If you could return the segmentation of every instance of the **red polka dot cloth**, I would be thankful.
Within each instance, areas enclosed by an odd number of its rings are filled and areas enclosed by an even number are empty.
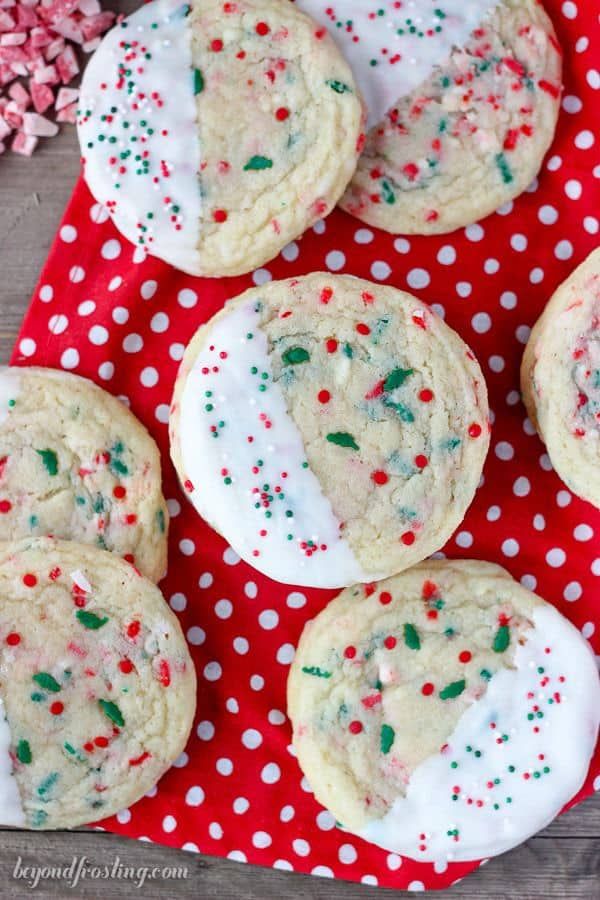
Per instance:
[[[271,581],[248,566],[196,514],[178,486],[168,455],[167,422],[172,389],[184,347],[198,326],[216,312],[225,301],[253,284],[324,269],[352,274],[413,291],[448,321],[476,351],[488,381],[493,417],[492,443],[482,485],[464,521],[445,549],[449,556],[482,558],[503,564],[521,582],[558,606],[600,651],[600,513],[572,495],[558,479],[519,399],[519,362],[531,327],[553,290],[598,243],[600,196],[600,141],[597,134],[599,33],[595,4],[554,1],[548,4],[566,54],[565,93],[557,137],[536,183],[522,196],[482,222],[448,236],[404,239],[377,232],[338,210],[285,249],[275,261],[245,277],[217,280],[191,278],[139,253],[117,233],[106,213],[79,180],[42,274],[14,352],[13,363],[60,367],[90,377],[113,394],[123,397],[156,437],[162,451],[166,494],[172,518],[169,574],[161,584],[165,597],[181,619],[199,675],[198,711],[189,746],[156,789],[132,808],[101,824],[111,831],[256,864],[413,890],[449,886],[479,864],[451,864],[445,868],[399,858],[338,830],[332,816],[316,803],[290,750],[291,731],[285,713],[285,681],[303,625],[335,595],[333,591],[297,590]],[[597,753],[579,800],[600,787],[600,757]]]

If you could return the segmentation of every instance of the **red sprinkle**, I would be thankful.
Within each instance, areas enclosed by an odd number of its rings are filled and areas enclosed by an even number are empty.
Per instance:
[[[379,597],[379,601],[382,605],[386,605],[390,603],[392,599],[392,595],[388,592],[384,591],[380,593]]]
[[[353,734],[358,734],[362,732],[363,726],[361,722],[357,720],[353,720],[349,726],[349,731]]]
[[[113,496],[117,499],[123,499],[126,495],[126,490],[122,485],[118,485],[113,488]]]
[[[413,532],[409,531],[401,535],[401,539],[402,543],[408,546],[412,545],[415,540],[415,536]]]
[[[471,652],[467,651],[462,651],[459,655],[458,659],[462,664],[467,663],[472,659],[472,655]]]
[[[429,682],[422,684],[421,693],[425,696],[429,696],[433,693],[435,688],[433,684]]]
[[[356,656],[356,652],[357,652],[355,647],[351,645],[350,645],[345,648],[344,653],[345,658],[350,659],[354,659]]]
[[[371,478],[376,485],[382,486],[388,482],[389,478],[386,472],[382,470],[376,470],[371,474]]]
[[[127,635],[131,638],[135,638],[139,634],[141,627],[140,621],[132,621],[127,627]]]
[[[279,107],[275,113],[275,118],[279,121],[285,121],[289,117],[290,113],[288,109],[284,107]]]
[[[427,467],[428,463],[428,459],[424,454],[420,454],[415,457],[415,465],[420,469]]]
[[[422,402],[428,403],[432,401],[434,397],[434,393],[430,389],[424,388],[419,392],[418,397]]]
[[[477,423],[472,423],[468,429],[468,433],[470,437],[475,438],[479,437],[482,432],[481,426]]]
[[[21,636],[15,632],[10,632],[6,637],[5,642],[10,646],[14,646],[18,645],[21,641]]]
[[[222,209],[218,209],[213,212],[213,218],[216,223],[223,223],[227,220],[228,216],[227,212]]]
[[[211,41],[210,47],[213,52],[218,52],[222,51],[223,47],[223,41],[220,39],[215,39]]]
[[[336,352],[338,345],[338,341],[332,338],[326,341],[326,349],[329,354]]]
[[[2,499],[4,500],[0,500],[0,513],[3,514],[9,513],[12,508],[12,505],[10,501],[6,499]]]
[[[129,659],[125,658],[126,659],[121,660],[118,665],[120,670],[123,674],[128,674],[132,672],[134,668],[133,663]]]
[[[146,759],[150,758],[151,754],[145,750],[139,757],[130,759],[128,764],[131,766],[135,766],[139,765],[145,761]]]
[[[52,715],[59,715],[63,713],[64,707],[63,703],[59,701],[55,701],[50,705],[49,710]]]
[[[324,390],[319,391],[318,396],[318,401],[322,404],[326,404],[330,401],[331,397],[330,392],[324,389]]]
[[[37,577],[31,573],[27,573],[22,577],[23,584],[27,587],[32,588],[37,585]]]
[[[261,36],[264,36],[270,32],[270,27],[264,22],[258,22],[255,29],[257,34]]]
[[[384,646],[388,649],[393,649],[396,647],[397,641],[395,637],[393,636],[389,636],[384,639]]]
[[[366,323],[358,323],[356,326],[356,331],[360,334],[365,336],[370,334],[371,330]]]

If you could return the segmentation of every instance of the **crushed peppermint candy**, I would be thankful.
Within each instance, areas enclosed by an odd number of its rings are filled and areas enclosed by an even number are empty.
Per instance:
[[[59,132],[59,123],[75,123],[79,89],[68,86],[80,71],[79,52],[92,53],[98,45],[102,34],[114,23],[115,12],[102,10],[98,0],[3,0],[0,4],[0,154],[9,147],[19,155],[29,156],[34,152],[40,137],[53,137]]]

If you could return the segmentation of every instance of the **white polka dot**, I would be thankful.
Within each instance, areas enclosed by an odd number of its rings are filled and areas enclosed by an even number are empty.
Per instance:
[[[332,813],[324,809],[319,812],[316,817],[316,823],[319,829],[323,831],[329,831],[336,827],[336,821]]]
[[[289,861],[282,859],[277,859],[273,864],[273,868],[284,871],[294,871],[293,867]]]
[[[294,645],[290,643],[286,643],[279,647],[276,656],[277,662],[283,665],[289,665],[293,661],[295,653]]]
[[[407,239],[403,238],[396,238],[393,245],[395,250],[399,253],[404,255],[409,253],[411,249],[411,244]]]
[[[261,772],[261,779],[264,783],[269,785],[274,784],[280,780],[281,776],[281,771],[279,766],[275,762],[270,762],[264,766]]]
[[[148,300],[152,298],[156,292],[158,286],[156,280],[145,280],[141,286],[140,291],[141,296],[144,300]]]
[[[205,794],[202,788],[196,785],[189,788],[185,796],[185,801],[186,805],[194,807],[201,805],[205,798]]]
[[[262,744],[263,738],[261,734],[257,729],[249,728],[243,732],[241,739],[244,746],[248,749],[256,749]]]
[[[434,871],[438,874],[444,873],[448,868],[448,863],[443,860],[436,860],[433,864]]]
[[[209,588],[213,583],[213,577],[212,573],[208,572],[203,572],[198,581],[198,583],[200,588],[205,589]]]
[[[194,541],[188,538],[185,538],[179,541],[179,548],[181,553],[186,556],[192,556],[195,552],[195,545]]]
[[[170,518],[175,518],[181,511],[181,506],[178,500],[171,498],[167,500],[167,506]]]
[[[408,273],[406,279],[409,286],[414,289],[419,289],[426,288],[430,283],[430,275],[424,268],[413,268]]]
[[[208,829],[210,837],[216,840],[222,839],[223,835],[223,830],[221,825],[216,822],[211,822]]]
[[[224,776],[228,776],[232,773],[234,768],[233,763],[229,758],[222,757],[217,760],[216,765],[216,769],[218,773]]]
[[[186,608],[187,604],[187,597],[182,592],[177,592],[172,594],[169,600],[169,604],[174,611],[181,612]]]
[[[494,355],[489,358],[488,363],[490,370],[495,373],[499,373],[503,371],[505,367],[505,362],[504,358],[498,355]]]
[[[259,691],[263,689],[265,682],[264,678],[261,675],[255,674],[250,677],[250,685],[251,689],[255,691]]]
[[[243,851],[237,850],[232,850],[227,854],[227,858],[233,861],[242,863],[246,863],[247,859],[246,855]]]
[[[571,0],[566,0],[562,4],[562,12],[565,17],[569,19],[574,19],[577,17],[578,11],[576,3]]]
[[[299,254],[299,248],[298,244],[294,241],[292,241],[283,248],[281,252],[283,259],[290,262],[294,261],[298,258]]]
[[[437,257],[438,262],[443,265],[452,265],[456,261],[457,255],[456,251],[454,247],[450,245],[443,245],[438,252]]]
[[[485,235],[484,229],[481,225],[477,224],[471,224],[465,228],[465,234],[468,240],[474,242],[478,242],[482,240]]]
[[[417,880],[413,880],[408,884],[407,891],[424,891],[425,887],[422,881]]]
[[[240,561],[241,558],[239,556],[231,547],[227,547],[222,556],[223,560],[227,565],[232,566],[237,565]]]
[[[575,145],[578,149],[585,150],[589,149],[595,144],[595,138],[593,132],[587,129],[579,132],[576,136],[574,141]]]
[[[513,390],[508,393],[506,397],[506,401],[509,406],[513,406],[520,402],[520,396],[519,391]]]
[[[100,377],[104,380],[109,380],[114,376],[115,367],[113,363],[109,361],[106,361],[101,364],[98,369],[98,373]]]
[[[488,508],[486,515],[487,520],[493,522],[498,520],[501,516],[501,511],[500,507],[496,505],[493,505]]]
[[[554,253],[556,257],[560,260],[567,260],[571,258],[573,254],[573,246],[570,241],[565,239],[557,243],[554,249]]]
[[[514,448],[509,442],[501,441],[496,444],[495,449],[495,455],[500,459],[504,461],[511,460],[514,456]]]
[[[548,565],[554,568],[561,567],[565,563],[566,559],[566,555],[565,551],[560,548],[553,548],[548,551],[545,558]]]
[[[529,279],[532,284],[538,284],[542,282],[545,274],[543,269],[539,267],[534,267],[529,274]]]
[[[323,865],[317,865],[312,869],[310,874],[315,876],[322,877],[333,878],[334,874],[332,870],[327,866]]]
[[[555,207],[548,205],[543,205],[538,212],[538,217],[541,223],[547,225],[552,225],[558,220],[559,214]]]
[[[587,524],[583,523],[576,526],[573,533],[576,540],[582,542],[589,541],[594,535],[594,530]]]
[[[580,112],[583,106],[582,102],[580,98],[574,95],[564,95],[562,102],[562,107],[564,111],[570,114],[576,114]]]
[[[513,201],[508,201],[503,204],[496,209],[496,214],[503,216],[508,216],[512,211],[514,206]]]
[[[126,809],[118,812],[116,816],[117,820],[122,824],[127,824],[131,819],[131,814],[130,810]]]
[[[259,623],[262,628],[266,630],[271,630],[277,627],[279,620],[278,613],[274,610],[268,609],[261,612],[258,618]]]
[[[457,545],[462,548],[468,548],[472,546],[473,542],[473,536],[470,532],[466,531],[462,531],[457,534],[455,540]]]
[[[88,336],[91,343],[98,346],[104,345],[109,340],[109,332],[104,326],[96,324],[89,329]]]
[[[26,357],[32,356],[36,351],[37,347],[36,342],[32,339],[27,337],[22,339],[19,344],[19,350],[22,355]]]
[[[177,827],[177,821],[172,815],[168,815],[163,818],[162,825],[163,830],[167,833],[173,832]]]
[[[234,698],[228,698],[226,702],[226,707],[227,711],[233,714],[237,714],[239,711],[239,705],[238,701]]]
[[[183,357],[185,350],[185,345],[177,342],[170,345],[169,350],[169,355],[174,361],[179,362]]]
[[[312,227],[312,230],[317,234],[321,234],[325,233],[326,229],[326,222],[322,219],[316,221]]]
[[[497,259],[493,258],[487,258],[484,263],[484,269],[485,273],[490,275],[495,274],[499,271],[500,267],[500,263]]]
[[[263,268],[259,268],[253,272],[252,278],[255,285],[260,286],[272,280],[272,275],[267,269]]]
[[[490,330],[492,323],[491,317],[485,312],[477,312],[472,318],[471,323],[473,330],[480,334],[485,333]]]
[[[520,580],[521,585],[527,589],[533,591],[535,590],[537,584],[537,580],[534,575],[528,574],[524,574]]]
[[[526,236],[522,234],[518,233],[512,235],[510,241],[511,246],[515,251],[519,252],[523,252],[526,250],[528,243]]]
[[[390,266],[384,261],[376,260],[371,266],[371,275],[374,279],[379,280],[383,280],[389,277],[392,271]]]
[[[432,303],[431,306],[432,311],[441,318],[445,318],[445,310],[444,306],[438,303]]]
[[[464,299],[468,297],[472,292],[472,286],[470,282],[461,281],[456,283],[456,291],[459,296]]]
[[[530,326],[524,325],[519,325],[515,331],[515,335],[518,341],[522,344],[526,344],[529,338],[531,331]]]
[[[510,557],[515,557],[519,553],[520,547],[517,541],[513,537],[505,540],[502,544],[502,551],[505,556]]]
[[[583,592],[582,587],[580,583],[576,581],[570,581],[566,586],[563,593],[564,598],[566,601],[573,602],[577,601],[581,596]]]
[[[593,235],[597,234],[600,228],[599,222],[597,218],[593,216],[586,216],[583,221],[583,225],[586,232]]]
[[[101,249],[101,256],[107,260],[113,260],[119,257],[121,250],[121,245],[119,241],[115,239],[110,239],[104,243]]]
[[[85,271],[80,265],[75,265],[70,268],[69,274],[69,280],[75,284],[79,283],[84,280],[85,276]]]
[[[286,602],[287,606],[293,609],[297,609],[302,608],[306,604],[307,600],[306,596],[302,593],[298,591],[294,591],[287,595]]]
[[[596,576],[600,575],[600,558],[596,558],[592,563],[590,568],[591,568],[592,573]]]
[[[547,161],[547,167],[549,171],[553,172],[559,170],[562,165],[562,159],[559,155],[554,155]]]
[[[223,598],[218,600],[214,607],[214,610],[217,617],[224,620],[230,618],[233,612],[233,604],[229,599]]]
[[[325,261],[328,269],[332,271],[339,271],[344,267],[346,260],[345,254],[339,250],[333,250],[326,254]]]
[[[503,308],[508,309],[512,309],[516,307],[517,303],[517,297],[515,293],[511,291],[506,291],[502,293],[500,299],[500,303]]]
[[[144,343],[142,337],[136,333],[131,333],[126,336],[123,341],[122,344],[124,351],[128,353],[138,353],[142,348]]]
[[[541,468],[546,471],[552,471],[552,464],[549,457],[547,453],[543,453],[539,459],[539,463]]]
[[[251,599],[255,599],[258,593],[258,589],[256,583],[250,581],[245,584],[244,588],[244,592],[247,597]]]
[[[295,815],[295,811],[294,807],[290,805],[286,805],[281,809],[279,817],[281,821],[286,823],[292,820]]]
[[[584,638],[589,639],[592,637],[595,631],[595,627],[594,623],[590,622],[586,622],[581,628],[581,632]]]
[[[581,183],[575,179],[571,179],[566,182],[565,187],[565,193],[569,199],[575,200],[579,200],[581,198],[583,190]]]
[[[220,665],[217,661],[210,661],[204,668],[203,673],[206,680],[211,682],[216,681],[220,679],[222,675],[222,669]]]
[[[195,646],[199,646],[203,644],[206,638],[206,634],[202,628],[198,626],[193,626],[188,629],[187,634],[187,638],[190,644]]]
[[[192,308],[198,303],[198,297],[196,292],[189,288],[185,288],[178,291],[177,299],[180,306],[186,309]]]
[[[293,840],[292,845],[294,852],[298,855],[302,857],[309,855],[310,851],[310,845],[307,841],[303,839],[298,838]]]
[[[62,241],[66,243],[72,243],[76,240],[78,235],[77,230],[74,226],[70,225],[65,225],[61,227],[59,234]]]
[[[113,309],[112,314],[112,318],[115,323],[119,325],[125,324],[128,320],[130,315],[128,309],[122,306],[118,306]]]
[[[90,300],[85,300],[78,305],[77,312],[81,317],[85,317],[92,314],[96,310],[96,305],[94,301]]]
[[[256,831],[252,836],[252,842],[255,847],[259,849],[263,849],[269,847],[272,843],[272,838],[267,832],[263,831]]]
[[[529,479],[524,476],[519,476],[515,481],[513,485],[513,493],[518,497],[525,497],[530,493],[531,487]]]
[[[402,865],[402,858],[398,855],[394,853],[389,853],[386,859],[387,866],[390,871],[397,871]]]
[[[360,228],[355,232],[354,237],[355,242],[359,244],[368,244],[373,241],[374,236],[373,232],[368,229],[364,228]]]
[[[123,282],[122,276],[116,276],[111,279],[108,286],[108,290],[112,292],[116,291],[121,285]]]
[[[234,812],[238,815],[242,815],[249,809],[250,805],[249,801],[244,797],[236,797],[233,803],[233,808]]]
[[[62,334],[67,328],[69,324],[69,321],[67,316],[63,314],[57,314],[50,317],[48,321],[48,329],[52,334],[57,335]]]
[[[562,508],[564,508],[569,505],[572,501],[572,496],[570,492],[566,490],[561,490],[557,492],[556,499],[557,505]]]
[[[545,517],[540,513],[534,515],[533,521],[533,525],[534,529],[538,531],[542,531],[545,529],[546,525]]]
[[[341,863],[347,864],[351,864],[355,862],[357,858],[357,852],[354,846],[346,843],[341,845],[338,852],[338,857]]]
[[[65,369],[69,370],[75,368],[79,363],[80,359],[79,352],[74,348],[67,348],[62,354],[60,360],[61,366]]]
[[[589,38],[586,36],[582,36],[577,40],[575,45],[575,49],[577,53],[583,53],[588,49],[589,45]]]

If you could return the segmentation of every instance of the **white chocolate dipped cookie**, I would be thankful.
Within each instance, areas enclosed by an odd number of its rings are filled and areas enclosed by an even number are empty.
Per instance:
[[[327,27],[350,63],[367,104],[369,131],[356,173],[340,204],[345,210],[366,222],[395,234],[440,234],[473,223],[523,192],[537,174],[554,134],[561,94],[561,55],[552,24],[538,0],[415,0],[399,3],[388,0],[374,5],[355,0],[298,0],[298,5]]]
[[[519,585],[502,567],[478,561],[428,561],[375,586],[347,588],[304,628],[288,681],[288,712],[293,725],[293,744],[301,767],[319,801],[329,809],[345,829],[388,850],[420,861],[440,864],[485,858],[504,852],[546,826],[583,785],[596,742],[600,717],[600,684],[593,652],[578,630],[553,607]]]
[[[170,421],[171,454],[185,492],[201,516],[224,537],[244,560],[279,582],[318,587],[338,587],[395,573],[438,551],[461,521],[478,485],[489,441],[486,385],[474,355],[456,334],[420,300],[400,290],[351,277],[317,273],[251,289],[230,302],[195,334],[184,355],[175,388]]]
[[[326,32],[289,3],[276,0],[241,0],[231,3],[220,0],[154,0],[121,22],[105,37],[86,70],[81,89],[78,124],[86,181],[96,199],[105,204],[117,228],[135,245],[193,275],[221,276],[245,273],[274,257],[284,246],[334,207],[351,178],[364,137],[362,107],[348,66]]]
[[[48,535],[94,545],[123,556],[151,580],[158,581],[166,573],[168,513],[162,492],[160,455],[155,442],[145,428],[123,403],[85,378],[59,370],[36,367],[1,367],[0,372],[0,542],[22,537]]]
[[[559,476],[575,494],[600,508],[600,249],[596,249],[555,292],[532,330],[522,361],[521,372],[522,395],[530,417],[547,448],[551,461]]]
[[[28,538],[0,546],[0,694],[4,718],[0,717],[0,820],[2,824],[23,825],[32,828],[69,828],[99,820],[131,805],[148,792],[184,749],[195,711],[195,671],[179,624],[157,588],[117,556],[84,545],[45,538]]]

